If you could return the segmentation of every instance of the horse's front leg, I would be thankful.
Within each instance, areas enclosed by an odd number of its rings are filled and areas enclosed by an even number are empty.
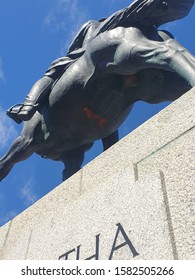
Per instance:
[[[135,45],[132,49],[130,55],[131,59],[131,63],[133,63],[138,71],[147,68],[156,68],[165,70],[177,73],[177,74],[183,78],[193,87],[195,86],[195,59],[193,55],[186,49],[175,40],[173,39],[169,39],[163,42],[159,42],[148,40],[144,40],[140,42],[140,44]]]
[[[31,142],[29,138],[24,137],[21,135],[16,139],[4,157],[0,159],[0,181],[2,181],[9,173],[15,164],[28,158],[33,152],[33,150],[31,146]]]
[[[22,131],[20,136],[15,140],[6,154],[0,160],[0,181],[4,179],[9,173],[15,164],[24,160],[25,160],[31,156],[40,147],[41,142],[36,143],[35,138],[37,132],[38,138],[39,140],[40,134],[37,128],[39,127],[40,123],[40,118],[38,113],[36,113],[30,121],[26,122],[25,123]]]

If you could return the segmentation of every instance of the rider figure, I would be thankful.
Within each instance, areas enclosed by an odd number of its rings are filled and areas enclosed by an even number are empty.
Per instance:
[[[67,56],[58,59],[53,62],[45,73],[43,77],[36,82],[26,97],[23,104],[18,104],[13,106],[7,111],[7,115],[11,118],[18,123],[29,120],[35,113],[40,105],[44,103],[44,102],[48,97],[53,85],[62,75],[72,62],[73,62],[78,58],[84,53],[86,44],[95,30],[103,19],[98,21],[91,20],[82,26],[82,27],[71,44],[69,48]]]
[[[90,21],[82,27],[70,47],[67,56],[60,58],[53,62],[42,78],[36,82],[25,99],[23,104],[19,104],[12,107],[7,111],[7,115],[13,119],[18,123],[28,120],[34,115],[39,105],[43,104],[44,100],[47,99],[53,85],[62,75],[70,64],[80,57],[85,51],[86,45],[89,39],[94,37],[101,33],[119,26],[127,27],[135,25],[135,23],[139,25],[146,25],[156,27],[168,22],[173,21],[185,17],[189,12],[195,0],[174,0],[170,1],[164,0],[134,0],[129,6],[115,13],[106,19],[102,19],[98,21]],[[163,32],[161,38],[166,37],[167,32]],[[167,35],[171,37],[170,34]]]

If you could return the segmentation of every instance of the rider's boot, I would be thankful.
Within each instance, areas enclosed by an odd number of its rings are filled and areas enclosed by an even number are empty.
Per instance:
[[[44,76],[44,77],[37,81],[34,85],[25,99],[23,104],[18,104],[13,106],[7,111],[7,115],[15,121],[15,122],[20,123],[23,121],[25,121],[29,120],[33,116],[36,111],[39,104],[43,103],[44,101],[48,96],[54,81],[53,79],[47,76]]]

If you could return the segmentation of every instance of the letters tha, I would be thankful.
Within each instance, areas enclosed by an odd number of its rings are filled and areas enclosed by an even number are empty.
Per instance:
[[[129,249],[132,254],[133,257],[135,257],[138,255],[139,255],[129,238],[127,234],[124,229],[120,223],[116,224],[117,228],[115,236],[112,247],[109,254],[108,259],[108,260],[112,260],[114,256],[114,253],[120,249],[125,246],[128,246]],[[75,255],[75,259],[80,261],[81,245],[80,245],[75,248],[67,252],[59,257],[59,260],[68,260],[70,255],[73,254]],[[94,254],[89,257],[85,258],[85,260],[90,260],[94,259],[95,260],[99,260],[100,250],[100,234],[97,234],[95,238],[95,254]],[[123,242],[122,242],[119,244],[118,245],[119,237],[123,239]]]

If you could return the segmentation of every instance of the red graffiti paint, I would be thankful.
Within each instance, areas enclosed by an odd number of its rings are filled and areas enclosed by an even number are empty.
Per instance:
[[[107,121],[105,118],[103,118],[99,115],[90,110],[88,107],[84,107],[83,110],[84,113],[86,117],[90,120],[96,121],[100,127],[103,127]]]

